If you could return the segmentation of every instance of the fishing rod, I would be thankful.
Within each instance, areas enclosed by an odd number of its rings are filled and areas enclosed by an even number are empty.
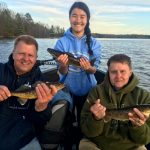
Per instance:
[[[57,63],[55,62],[51,62],[55,60],[52,58],[52,59],[44,60],[37,60],[36,62],[36,66],[47,65],[57,65]]]

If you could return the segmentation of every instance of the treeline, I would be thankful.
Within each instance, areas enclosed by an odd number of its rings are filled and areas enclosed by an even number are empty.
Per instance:
[[[54,26],[52,24],[50,28],[49,26],[38,22],[34,22],[34,21],[31,16],[30,13],[26,13],[24,16],[24,14],[16,13],[13,11],[7,8],[7,4],[3,2],[0,2],[0,38],[12,38],[22,34],[28,34],[32,35],[37,38],[52,38],[59,37],[63,35],[65,31],[64,28],[58,27],[60,26]],[[137,38],[146,39],[150,39],[150,35],[143,35],[131,34],[121,35],[109,34],[105,34],[93,33],[92,35],[97,38]]]
[[[7,8],[7,4],[3,2],[0,2],[0,38],[8,38],[15,37],[22,34],[29,34],[37,38],[39,38],[60,37],[64,32],[64,28],[60,28],[59,26],[53,26],[53,25],[50,27],[41,23],[34,22],[34,21],[29,13],[26,13],[25,15],[18,13],[16,13],[11,10]]]
[[[130,39],[134,38],[145,39],[150,39],[150,35],[144,35],[130,34],[117,35],[113,34],[103,34],[93,33],[92,35],[96,38],[132,38]]]

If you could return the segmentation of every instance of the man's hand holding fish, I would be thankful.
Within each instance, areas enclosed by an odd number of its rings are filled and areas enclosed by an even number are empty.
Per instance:
[[[139,109],[135,108],[133,109],[134,113],[130,113],[132,112],[128,113],[129,119],[132,123],[134,125],[138,126],[142,126],[144,123],[145,125],[145,123],[149,116],[144,115]]]
[[[2,85],[0,85],[0,101],[4,101],[5,100],[9,97],[11,96],[11,94],[9,90],[6,86]]]
[[[41,111],[45,109],[50,101],[51,101],[53,97],[57,92],[57,90],[55,86],[54,85],[50,85],[50,87],[49,87],[44,83],[40,83],[42,84],[38,84],[35,89],[36,90],[37,98],[36,102],[35,103],[35,107],[36,111]]]
[[[35,110],[38,111],[43,111],[46,107],[47,109],[47,104],[52,100],[53,96],[57,93],[57,89],[54,85],[50,85],[49,88],[45,83],[41,83],[37,85],[35,89],[36,91],[37,99],[35,103]],[[3,85],[0,85],[0,101],[4,101],[5,100],[12,95],[11,94],[11,93],[7,87]]]

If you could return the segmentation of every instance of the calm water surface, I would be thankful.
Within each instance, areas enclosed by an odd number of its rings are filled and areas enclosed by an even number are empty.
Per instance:
[[[149,84],[150,78],[150,39],[96,39],[101,42],[102,48],[102,62],[100,66],[100,69],[106,72],[107,68],[106,64],[109,57],[113,55],[118,53],[122,53],[126,54],[131,57],[133,65],[133,70],[140,80],[140,86],[150,91],[150,82]],[[55,44],[57,40],[58,39],[37,39],[39,46],[38,59],[50,59],[51,57],[49,53],[48,55],[47,48],[50,47],[52,48]],[[12,51],[14,42],[14,40],[0,40],[0,62],[6,62],[8,59],[8,57]],[[54,66],[42,66],[41,69],[44,70]]]

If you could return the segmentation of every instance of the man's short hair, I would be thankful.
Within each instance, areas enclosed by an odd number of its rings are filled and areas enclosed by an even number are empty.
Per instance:
[[[111,63],[114,62],[127,63],[130,68],[132,68],[131,59],[130,57],[124,54],[118,54],[111,56],[108,61],[107,64],[108,68],[109,68]]]
[[[17,45],[20,41],[22,41],[27,44],[31,45],[35,45],[37,52],[38,50],[38,44],[34,37],[29,35],[21,35],[19,36],[15,39],[14,48],[15,49]]]

